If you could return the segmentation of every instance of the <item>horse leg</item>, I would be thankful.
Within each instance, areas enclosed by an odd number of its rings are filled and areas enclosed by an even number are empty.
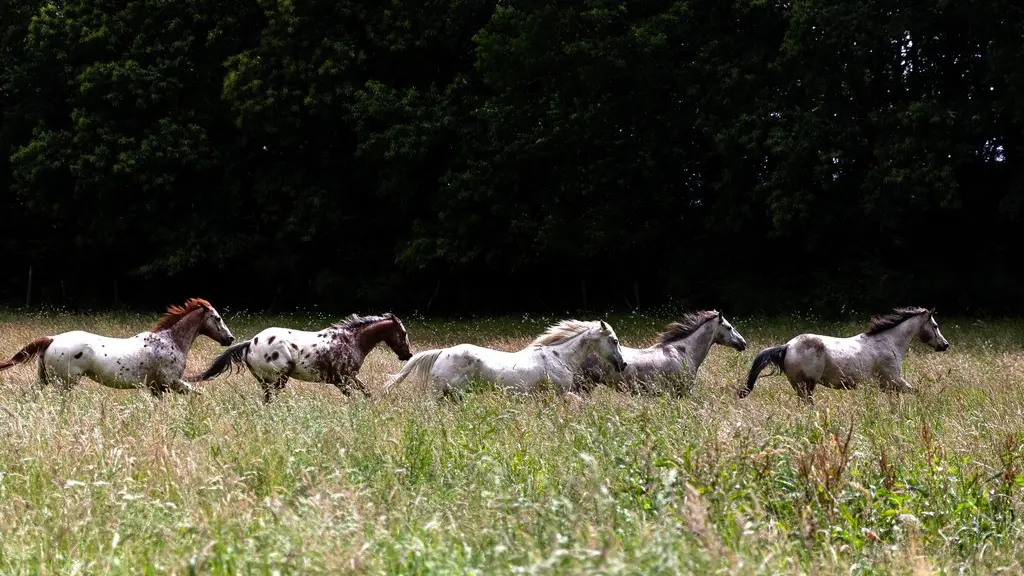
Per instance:
[[[284,388],[285,384],[289,377],[288,375],[281,375],[276,378],[257,377],[263,392],[263,400],[265,405],[270,403]]]
[[[802,403],[809,406],[813,404],[812,394],[816,385],[815,381],[803,379],[797,380],[790,380],[790,382]]]
[[[42,391],[49,383],[45,364],[42,358],[40,358],[37,364],[37,382],[34,384],[33,389],[37,393]]]
[[[179,394],[187,394],[202,395],[202,392],[198,388],[180,379],[172,381],[169,387],[170,389]]]
[[[366,385],[359,379],[357,375],[349,375],[350,384],[355,387],[356,390],[362,393],[364,397],[370,397],[371,395]]]

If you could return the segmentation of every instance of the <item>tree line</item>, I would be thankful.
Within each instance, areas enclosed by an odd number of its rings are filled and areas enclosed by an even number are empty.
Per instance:
[[[750,312],[874,310],[900,304],[962,311],[1021,312],[1018,268],[1024,189],[1024,5],[1008,0],[876,0],[599,1],[389,0],[17,1],[0,6],[0,248],[3,254],[0,303],[52,303],[75,307],[158,306],[201,295],[221,307],[454,313],[646,308],[668,303]]]

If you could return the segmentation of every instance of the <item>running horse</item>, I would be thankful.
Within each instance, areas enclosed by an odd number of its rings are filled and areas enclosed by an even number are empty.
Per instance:
[[[188,353],[195,339],[202,334],[223,345],[231,344],[234,338],[218,312],[205,299],[191,298],[182,306],[173,305],[151,330],[126,338],[114,338],[83,331],[74,331],[38,338],[24,347],[9,360],[0,364],[0,371],[25,363],[38,356],[37,371],[40,390],[54,378],[66,390],[77,384],[83,375],[105,386],[118,389],[148,388],[154,396],[160,397],[167,389],[182,394],[200,394],[199,390],[182,380]]]
[[[598,383],[611,385],[623,392],[635,391],[640,392],[650,390],[657,379],[675,375],[683,377],[688,385],[692,385],[699,368],[707,356],[712,346],[716,344],[730,347],[741,352],[746,349],[746,342],[740,333],[731,325],[720,311],[704,310],[685,314],[680,322],[671,322],[654,345],[641,349],[622,346],[622,354],[628,368],[621,372],[614,372],[593,353],[582,364],[582,385],[588,390]]]
[[[887,315],[872,317],[868,331],[851,337],[841,338],[806,333],[797,336],[780,346],[766,348],[755,357],[747,378],[746,388],[736,392],[740,398],[746,398],[753,389],[760,372],[768,365],[774,365],[784,373],[802,401],[807,404],[813,403],[811,396],[817,385],[838,389],[855,389],[860,382],[875,378],[884,390],[904,393],[917,391],[901,376],[903,359],[912,339],[916,337],[938,352],[947,351],[950,345],[942,335],[934,318],[934,308],[897,308]]]
[[[231,346],[218,356],[202,374],[187,379],[193,382],[209,380],[235,366],[244,365],[261,385],[264,403],[269,404],[290,378],[305,381],[332,384],[350,398],[352,386],[366,396],[370,393],[357,376],[366,357],[377,344],[384,341],[400,360],[408,360],[412,355],[407,331],[400,319],[392,313],[379,316],[359,316],[354,314],[340,322],[316,332],[277,327],[267,328],[249,340]]]
[[[568,392],[583,360],[592,352],[613,365],[617,371],[626,367],[617,335],[610,325],[603,321],[565,320],[551,327],[524,349],[513,352],[501,351],[469,344],[461,344],[446,348],[422,351],[411,358],[399,372],[389,377],[384,392],[411,376],[427,381],[437,391],[448,397],[458,397],[462,389],[473,379],[493,381],[503,388],[529,394],[543,379],[551,382],[560,393]]]

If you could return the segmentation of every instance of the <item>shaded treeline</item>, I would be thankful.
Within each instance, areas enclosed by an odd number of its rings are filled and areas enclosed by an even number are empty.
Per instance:
[[[1022,312],[1018,269],[1024,189],[1024,6],[1017,2],[863,0],[566,2],[279,0],[163,2],[18,0],[0,6],[0,196],[1,302],[21,304],[33,269],[33,301],[80,306],[159,306],[197,295],[231,307],[409,311],[484,312],[649,306],[668,301],[741,311],[872,309],[911,304],[958,310]]]

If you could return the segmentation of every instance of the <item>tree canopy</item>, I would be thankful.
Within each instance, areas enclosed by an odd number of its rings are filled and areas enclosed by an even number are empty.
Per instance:
[[[655,0],[650,2],[494,0],[343,0],[62,1],[21,0],[0,6],[0,247],[4,255],[0,302],[23,303],[31,267],[34,300],[77,307],[158,306],[198,295],[231,307],[417,310],[450,313],[619,308],[668,302],[749,312],[831,311],[910,305],[996,312],[1022,312],[1017,266],[1024,185],[1024,5],[1006,0],[853,1]]]

